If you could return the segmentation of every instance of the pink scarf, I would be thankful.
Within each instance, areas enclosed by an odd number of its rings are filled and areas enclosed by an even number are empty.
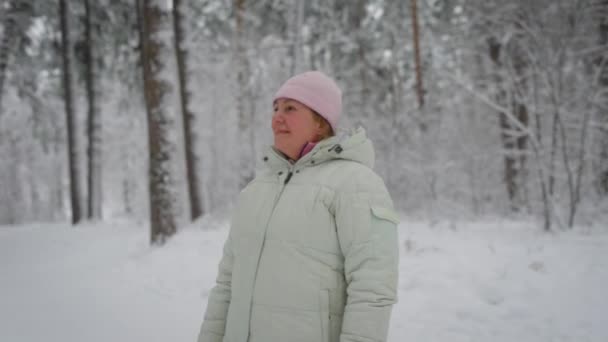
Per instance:
[[[298,159],[302,158],[304,156],[312,150],[316,145],[316,143],[311,142],[307,142],[303,147],[300,152]]]

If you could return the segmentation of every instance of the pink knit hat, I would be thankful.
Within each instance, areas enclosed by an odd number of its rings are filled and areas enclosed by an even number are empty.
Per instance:
[[[297,100],[312,109],[328,121],[334,132],[336,132],[340,115],[342,108],[342,92],[333,79],[318,71],[309,71],[294,76],[287,80],[279,89],[273,98],[273,102],[280,98],[287,98]]]

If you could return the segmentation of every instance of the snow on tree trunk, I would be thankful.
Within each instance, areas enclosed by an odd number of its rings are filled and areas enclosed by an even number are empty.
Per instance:
[[[294,75],[300,71],[301,71],[302,57],[301,59],[302,51],[302,43],[301,45],[302,37],[303,19],[305,2],[298,0],[292,0],[291,6],[295,7],[295,10],[289,12],[289,17],[290,15],[288,36],[290,40],[289,50],[289,56],[292,62],[290,68],[290,75]]]
[[[236,33],[235,37],[236,51],[236,55],[237,83],[238,93],[236,101],[237,105],[239,134],[239,162],[240,188],[242,188],[252,180],[254,170],[253,161],[255,146],[253,139],[254,128],[253,125],[254,122],[251,108],[246,108],[252,105],[250,86],[250,68],[245,45],[246,40],[244,24],[245,18],[245,0],[235,0],[236,18]]]

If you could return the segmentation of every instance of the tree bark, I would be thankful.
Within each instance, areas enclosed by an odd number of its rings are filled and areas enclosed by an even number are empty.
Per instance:
[[[183,122],[187,179],[187,188],[190,205],[190,219],[193,220],[205,213],[200,191],[200,182],[198,164],[198,160],[195,150],[196,135],[195,130],[195,116],[189,108],[190,100],[190,93],[188,89],[188,52],[184,45],[185,34],[182,25],[182,17],[180,12],[182,5],[181,0],[174,0],[172,12],[173,16],[175,47],[177,65],[181,110]]]
[[[521,209],[522,201],[522,189],[525,185],[525,181],[523,178],[526,160],[525,152],[527,148],[528,134],[520,129],[517,125],[512,123],[510,117],[514,118],[524,127],[528,127],[529,123],[529,117],[527,107],[520,97],[518,99],[518,89],[510,89],[512,100],[507,102],[507,89],[501,74],[503,66],[502,60],[503,56],[508,56],[512,60],[515,70],[515,74],[519,76],[523,73],[524,64],[520,56],[517,55],[518,52],[511,47],[507,55],[504,51],[508,48],[504,46],[495,38],[490,38],[488,42],[489,51],[489,55],[495,67],[495,76],[494,80],[497,88],[496,101],[499,105],[509,110],[513,115],[508,115],[504,112],[499,112],[499,121],[504,157],[504,180],[511,208],[514,212]],[[524,87],[521,81],[515,81],[518,88]],[[507,103],[511,103],[510,107]]]
[[[72,224],[77,224],[82,220],[80,179],[80,171],[78,163],[78,150],[76,146],[76,127],[72,96],[71,59],[70,51],[71,43],[69,37],[69,33],[68,10],[66,0],[59,0],[59,13],[61,29],[61,33],[62,69],[64,98],[67,127],[68,159],[69,167],[70,193],[72,217]]]
[[[596,181],[600,196],[604,197],[608,196],[608,110],[605,109],[608,108],[608,54],[605,50],[595,60],[596,67],[600,69],[599,87],[601,88],[600,92],[604,94],[600,104],[602,108],[598,114],[600,123],[603,125],[600,132],[600,158],[599,165],[600,169]],[[608,46],[608,0],[603,0],[601,3],[602,14],[599,24],[599,39],[598,46]]]
[[[528,105],[526,102],[526,91],[528,88],[528,81],[525,75],[529,65],[523,57],[523,52],[515,42],[511,47],[510,52],[514,76],[512,94],[512,108],[514,116],[524,128],[530,127],[530,121],[528,109]],[[527,205],[527,161],[529,134],[525,131],[519,129],[516,125],[510,124],[510,130],[517,132],[514,138],[513,137],[515,149],[517,156],[513,156],[516,161],[515,175],[516,189],[516,204],[518,211]]]
[[[249,102],[250,95],[249,86],[249,68],[248,59],[246,55],[245,42],[244,20],[245,10],[245,0],[235,0],[236,18],[236,34],[235,38],[236,50],[237,72],[237,83],[238,91],[237,106],[239,134],[239,146],[240,150],[239,159],[239,164],[240,188],[244,188],[253,178],[253,166],[254,148],[252,138],[253,122],[251,112],[246,107]]]
[[[580,200],[580,195],[581,191],[584,167],[586,162],[585,158],[585,154],[586,148],[589,123],[591,116],[590,110],[587,110],[584,115],[581,131],[580,140],[580,144],[578,156],[578,164],[575,176],[574,185],[573,197],[571,201],[568,224],[570,228],[573,228],[576,214]]]
[[[174,210],[173,185],[171,161],[170,155],[174,152],[170,138],[172,123],[169,110],[166,103],[172,90],[171,82],[167,78],[167,57],[174,54],[169,53],[170,45],[163,40],[162,33],[168,29],[169,16],[160,6],[159,2],[154,0],[143,0],[143,71],[145,99],[148,119],[149,163],[150,222],[151,236],[151,243],[161,245],[172,235],[176,232],[176,220]]]
[[[87,131],[88,144],[87,155],[88,161],[87,190],[87,213],[89,219],[101,219],[101,201],[102,197],[101,176],[101,121],[96,106],[95,79],[93,52],[92,30],[90,0],[85,0],[85,37],[84,41],[86,74],[85,78],[86,82],[86,90],[88,106]]]
[[[18,37],[17,32],[17,26],[13,7],[8,12],[4,24],[4,30],[2,38],[0,41],[0,109],[2,106],[2,102],[4,91],[4,85],[6,77],[6,72],[10,57],[11,57],[13,49],[15,45],[16,39]]]
[[[5,18],[4,25],[3,35],[0,41],[0,109],[1,111],[4,91],[4,87],[6,78],[6,74],[9,62],[15,50],[18,45],[23,34],[20,30],[19,25],[19,21],[26,13],[30,9],[31,5],[23,0],[12,0],[8,2],[8,7]]]
[[[507,154],[514,148],[508,137],[507,133],[509,128],[507,115],[503,112],[499,112],[499,121],[503,151],[504,155],[504,172],[503,177],[510,203],[513,209],[513,203],[516,191],[514,160]],[[497,92],[495,96],[495,101],[501,106],[505,107],[506,99],[506,92],[503,85],[503,80],[500,74],[502,66],[501,57],[503,46],[496,38],[493,37],[488,40],[489,55],[494,67],[494,82],[496,86]]]
[[[418,104],[418,108],[422,109],[424,105],[424,92],[423,85],[421,64],[419,34],[418,14],[417,7],[417,0],[411,0],[411,5],[412,27],[413,34],[415,62],[416,82],[416,91]],[[423,123],[423,131],[425,125]]]

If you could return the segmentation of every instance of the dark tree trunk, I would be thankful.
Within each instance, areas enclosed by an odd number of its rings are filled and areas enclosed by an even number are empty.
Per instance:
[[[525,194],[527,177],[527,159],[528,143],[529,137],[527,133],[523,132],[516,138],[516,149],[519,153],[517,169],[518,182],[517,189],[519,193],[518,203],[522,205],[527,205],[527,194]],[[517,120],[525,127],[529,127],[529,118],[528,107],[523,103],[516,103],[514,107]]]
[[[512,101],[507,101],[507,92],[501,73],[501,69],[503,68],[502,57],[506,48],[494,38],[488,40],[489,55],[494,65],[495,83],[497,88],[496,101],[501,107],[510,109],[511,113],[499,112],[499,121],[504,158],[504,181],[512,211],[517,211],[521,209],[522,201],[522,190],[525,185],[524,173],[526,160],[525,152],[527,148],[528,139],[528,135],[512,122],[510,116],[515,119],[524,127],[528,127],[529,123],[529,117],[527,108],[525,104],[518,95],[518,89],[510,89]],[[516,51],[512,51],[507,55],[511,58],[517,75],[522,74],[524,66]],[[524,87],[520,80],[519,87]]]
[[[513,149],[513,145],[509,138],[508,133],[509,127],[507,114],[503,112],[499,112],[499,122],[501,135],[501,139],[504,151],[504,173],[503,177],[510,203],[513,204],[515,197],[516,190],[515,175],[515,161],[508,153]],[[495,98],[496,102],[501,106],[506,107],[506,92],[502,84],[503,82],[500,72],[502,65],[501,59],[502,45],[494,37],[488,40],[489,54],[495,68],[494,72],[497,91]]]
[[[87,181],[87,213],[89,219],[101,219],[101,193],[102,189],[101,184],[101,121],[96,106],[95,80],[94,67],[91,15],[90,0],[84,0],[85,10],[85,37],[84,42],[85,58],[86,76],[85,74],[87,100],[88,104],[87,135],[88,140],[87,159],[88,170]]]
[[[511,128],[506,114],[501,112],[500,117],[501,139],[504,151],[504,180],[506,187],[508,196],[513,210],[518,208],[515,204],[517,196],[517,184],[516,180],[517,170],[516,159],[511,155],[515,150],[515,145],[509,132]]]
[[[169,53],[170,45],[165,41],[160,33],[169,28],[168,21],[170,17],[159,6],[157,1],[151,0],[144,0],[142,16],[143,22],[143,67],[144,89],[148,119],[149,163],[150,224],[152,244],[163,244],[172,235],[176,232],[176,220],[174,210],[173,185],[171,161],[170,155],[174,152],[170,138],[170,131],[172,127],[170,114],[168,110],[166,101],[171,91],[171,81],[166,79],[166,58],[173,54]]]
[[[417,0],[411,0],[411,7],[412,25],[414,48],[415,65],[416,79],[416,91],[418,103],[418,108],[421,109],[424,105],[424,93],[422,77],[420,50],[419,27],[418,21]]]
[[[608,195],[608,110],[605,109],[608,108],[608,52],[604,49],[600,56],[596,57],[596,67],[600,68],[600,87],[603,88],[602,112],[599,113],[599,120],[603,125],[600,134],[600,149],[599,174],[597,178],[597,185],[600,195],[604,197]],[[601,14],[599,28],[599,46],[608,46],[608,0],[601,1]]]
[[[530,119],[527,105],[525,101],[526,95],[526,89],[528,89],[528,82],[525,75],[528,67],[526,61],[523,57],[523,53],[515,43],[510,50],[510,57],[512,61],[513,71],[515,76],[514,85],[512,91],[512,103],[513,117],[525,128],[530,127]],[[527,184],[527,158],[529,134],[511,122],[511,131],[516,133],[513,139],[515,147],[516,171],[515,177],[516,187],[516,200],[515,204],[518,210],[527,205],[527,198],[526,194]]]
[[[180,0],[174,0],[173,7],[173,17],[176,59],[177,65],[181,109],[183,120],[185,147],[185,152],[187,179],[187,189],[190,202],[190,218],[193,220],[205,213],[200,192],[200,182],[198,164],[198,159],[195,152],[196,139],[195,128],[195,117],[189,107],[190,101],[190,93],[188,89],[188,54],[187,49],[183,46],[185,36],[182,24],[182,17],[180,12],[182,4]]]
[[[71,204],[72,218],[72,224],[78,223],[82,220],[80,179],[80,175],[78,161],[78,151],[76,145],[76,127],[72,97],[71,76],[71,60],[70,49],[71,45],[69,37],[68,8],[65,0],[59,0],[59,11],[61,30],[61,36],[62,42],[61,46],[62,54],[62,62],[63,84],[65,107],[67,126],[68,154]]]
[[[424,133],[427,129],[427,119],[424,113],[424,93],[422,69],[421,63],[420,42],[420,35],[419,30],[417,0],[411,0],[411,13],[413,37],[414,49],[415,74],[416,78],[416,91],[418,107],[418,113],[417,113],[420,131]]]

